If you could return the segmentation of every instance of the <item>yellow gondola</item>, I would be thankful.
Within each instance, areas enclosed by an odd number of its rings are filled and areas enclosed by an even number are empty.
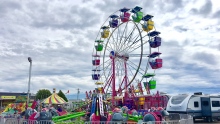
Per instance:
[[[148,32],[154,28],[154,21],[152,21],[153,16],[151,15],[147,15],[142,18],[142,19],[144,22],[144,24],[142,24],[142,27],[144,31]]]
[[[97,82],[94,84],[99,85],[103,85],[105,83],[101,82]]]
[[[101,33],[101,37],[104,38],[108,38],[110,33],[109,28],[108,26],[104,26],[100,29],[104,29],[103,30]]]
[[[154,22],[151,20],[146,21],[148,22],[144,22],[144,24],[142,26],[143,30],[147,32],[148,32],[154,28]]]

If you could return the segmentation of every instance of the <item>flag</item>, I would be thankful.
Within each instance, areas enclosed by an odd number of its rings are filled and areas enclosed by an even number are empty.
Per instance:
[[[69,89],[66,93],[67,95],[69,93]]]
[[[34,100],[31,107],[33,109],[35,109],[37,105],[37,101],[35,100]]]

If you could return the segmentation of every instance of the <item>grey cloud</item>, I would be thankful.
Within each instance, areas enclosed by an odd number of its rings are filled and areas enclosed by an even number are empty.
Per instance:
[[[171,40],[173,41],[163,41],[161,44],[163,47],[160,48],[160,51],[162,51],[166,53],[168,55],[170,55],[174,57],[176,56],[177,53],[179,55],[177,56],[182,55],[183,51],[183,47],[179,45],[178,41]],[[173,48],[171,49],[166,49],[168,48]],[[172,54],[169,54],[170,52]],[[167,53],[168,51],[169,53]],[[175,55],[173,55],[174,53]]]
[[[3,0],[1,1],[0,2],[0,15],[4,15],[3,14],[5,15],[10,12],[17,9],[21,9],[22,7],[19,2],[14,1],[10,0]]]
[[[212,9],[212,2],[210,0],[206,0],[206,1],[205,5],[202,6],[199,11],[201,13],[199,14],[207,15],[211,13]]]
[[[220,18],[220,10],[219,10],[213,14],[213,17],[216,18]]]
[[[211,65],[216,65],[217,63],[217,61],[214,55],[209,53],[201,52],[199,52],[195,54],[194,53],[193,58],[205,63]]]
[[[194,8],[193,7],[190,11],[191,14],[198,14],[198,10]]]
[[[94,10],[86,8],[80,8],[76,6],[69,6],[69,8],[64,7],[60,7],[57,9],[49,7],[45,5],[42,7],[36,7],[34,11],[29,8],[30,12],[31,11],[38,14],[32,14],[29,12],[30,14],[29,14],[32,19],[32,23],[31,25],[37,28],[46,28],[59,29],[63,29],[67,30],[75,28],[82,29],[84,29],[92,26],[99,22],[99,18],[96,18],[97,12]]]
[[[159,2],[159,6],[160,4],[159,9],[161,9],[162,12],[173,12],[183,7],[183,5],[182,0],[164,0],[163,2]]]
[[[115,12],[115,11],[125,7],[128,8],[132,8],[136,6],[142,6],[137,4],[139,3],[132,1],[121,1],[117,2],[113,1],[104,1],[104,3],[99,3],[94,6],[98,8],[101,10],[105,10],[106,13],[107,11],[109,15]]]
[[[191,9],[190,12],[191,13],[195,15],[201,15],[205,17],[209,15],[211,13],[212,9],[212,2],[210,0],[206,0],[205,4],[202,6],[201,6],[199,10],[198,10],[194,8]]]
[[[184,28],[181,26],[176,26],[173,28],[180,32],[185,32],[189,29]]]
[[[173,21],[168,20],[166,22],[165,20],[162,24],[162,26],[166,26],[167,27],[171,26],[172,22]]]
[[[160,52],[162,53],[160,57],[163,59],[163,68],[170,69],[170,68],[176,70],[182,70],[180,69],[184,68],[184,64],[181,64],[180,58],[182,57],[184,51],[182,46],[180,45],[179,45],[178,41],[173,41],[175,40],[169,41],[165,41],[163,40],[160,48]],[[175,80],[175,78],[181,75],[181,73],[177,73],[179,74],[171,75]]]
[[[28,88],[24,87],[26,83],[27,85],[27,82],[19,82],[20,84],[23,83],[23,85],[18,86],[17,85],[15,90],[15,87],[11,86],[12,85],[11,82],[6,82],[11,85],[3,86],[3,89],[7,89],[7,92],[26,92],[27,90],[26,89]],[[16,85],[15,83],[14,85]]]

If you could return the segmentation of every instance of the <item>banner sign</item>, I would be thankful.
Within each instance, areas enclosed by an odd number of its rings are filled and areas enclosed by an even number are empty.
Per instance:
[[[16,99],[16,96],[1,96],[1,99]]]

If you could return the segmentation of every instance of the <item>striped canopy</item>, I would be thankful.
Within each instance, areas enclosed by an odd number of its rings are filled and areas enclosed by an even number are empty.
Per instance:
[[[42,103],[49,104],[62,104],[66,103],[66,101],[55,93],[53,93],[53,94],[44,100],[43,101]]]

